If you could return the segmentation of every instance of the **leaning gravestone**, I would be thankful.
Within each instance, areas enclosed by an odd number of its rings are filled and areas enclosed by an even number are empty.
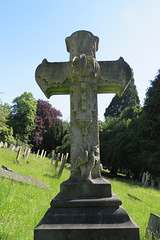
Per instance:
[[[42,90],[48,98],[54,94],[70,94],[71,116],[71,149],[70,153],[71,165],[71,175],[69,179],[61,184],[59,193],[51,202],[51,206],[34,231],[34,240],[40,240],[45,239],[49,240],[53,239],[62,240],[70,239],[83,240],[97,239],[104,240],[139,240],[139,229],[121,205],[121,200],[112,192],[110,183],[101,177],[101,171],[99,147],[98,122],[97,115],[97,93],[117,93],[120,97],[127,86],[131,78],[131,70],[128,64],[121,58],[116,61],[96,61],[96,53],[98,46],[99,39],[90,32],[86,31],[79,31],[74,33],[66,39],[67,51],[70,52],[70,62],[50,63],[45,60],[38,67],[36,71],[36,80]]]
[[[14,172],[10,169],[7,168],[7,169],[2,166],[3,168],[2,170],[0,167],[0,177],[2,177],[14,180],[15,181],[17,181],[25,183],[32,185],[39,186],[45,189],[48,189],[47,185],[42,181],[40,180],[35,179],[29,176],[30,177],[22,175]]]
[[[146,232],[146,238],[144,239],[151,240],[156,240],[160,239],[160,216],[156,215],[151,213],[150,216]]]
[[[63,157],[61,166],[60,167],[58,174],[58,178],[59,177],[61,176],[66,163],[68,158],[68,153],[65,153],[67,154]]]

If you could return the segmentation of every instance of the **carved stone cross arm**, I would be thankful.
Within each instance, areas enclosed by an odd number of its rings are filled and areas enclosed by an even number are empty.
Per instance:
[[[100,71],[98,82],[98,89],[97,93],[115,93],[120,97],[128,85],[130,81],[131,77],[131,71],[130,66],[126,63],[122,57],[121,57],[116,61],[99,61]]]
[[[36,72],[36,80],[41,89],[48,99],[51,95],[64,94],[70,94],[71,78],[72,80],[71,68],[73,67],[73,63],[79,62],[79,59],[68,62],[53,63],[49,63],[45,58],[42,63],[37,67]],[[99,72],[97,75],[97,93],[116,93],[120,97],[127,86],[131,78],[131,70],[129,66],[121,56],[117,61],[98,61],[99,68]]]
[[[67,62],[62,62],[58,63],[58,62],[51,63],[44,59],[41,64],[37,67],[35,75],[37,83],[46,96],[48,98],[53,95],[62,94],[69,94],[70,92],[70,85],[69,78],[68,67],[69,63]]]

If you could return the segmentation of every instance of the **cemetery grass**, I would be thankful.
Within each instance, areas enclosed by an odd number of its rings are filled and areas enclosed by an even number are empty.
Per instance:
[[[41,180],[47,184],[48,188],[47,190],[23,183],[16,182],[8,179],[0,178],[0,240],[29,240],[33,239],[34,228],[42,218],[49,207],[51,199],[59,192],[60,183],[67,179],[70,176],[69,165],[65,168],[60,179],[57,178],[57,174],[59,169],[55,170],[54,165],[52,167],[50,159],[46,158],[40,159],[40,157],[36,158],[35,155],[30,154],[28,159],[23,159],[21,156],[19,160],[22,164],[22,166],[15,162],[17,153],[12,152],[8,149],[0,149],[0,167],[3,165],[7,166],[15,172]],[[150,213],[160,215],[160,191],[147,187],[142,187],[140,183],[137,182],[118,179],[109,179],[112,185],[112,189],[122,201],[122,205],[139,227],[140,229],[141,240],[145,240],[145,235]],[[140,200],[135,200],[131,195],[135,197]]]

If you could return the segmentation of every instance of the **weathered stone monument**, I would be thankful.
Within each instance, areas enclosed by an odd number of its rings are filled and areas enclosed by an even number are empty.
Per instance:
[[[35,229],[34,234],[35,240],[48,239],[67,240],[83,240],[97,239],[104,240],[139,240],[139,229],[121,205],[121,200],[112,192],[110,183],[101,177],[101,171],[99,147],[98,122],[97,115],[97,93],[117,93],[120,97],[127,86],[131,78],[131,70],[128,64],[121,58],[116,61],[96,61],[96,53],[98,46],[99,39],[90,32],[86,31],[77,31],[66,39],[67,50],[70,54],[70,62],[50,63],[45,60],[38,67],[36,71],[36,81],[44,93],[48,98],[54,94],[70,94],[71,124],[71,175],[69,179],[61,184],[59,193],[51,202],[51,207]]]

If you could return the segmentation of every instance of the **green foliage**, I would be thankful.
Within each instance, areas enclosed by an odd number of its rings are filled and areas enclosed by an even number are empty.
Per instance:
[[[133,107],[137,105],[139,105],[140,101],[138,95],[135,84],[134,83],[134,79],[133,76],[128,86],[121,97],[120,98],[116,95],[112,100],[108,108],[106,108],[105,114],[104,112],[105,117],[119,117],[121,113],[124,109],[129,107]]]
[[[35,158],[35,155],[30,154],[28,159],[30,163],[28,164],[26,163],[26,159],[22,158],[22,152],[19,160],[22,164],[22,166],[14,162],[16,158],[17,152],[12,152],[8,149],[0,149],[0,166],[5,165],[11,169],[15,172],[27,176],[31,176],[36,179],[42,180],[47,184],[48,188],[47,190],[41,188],[7,179],[1,178],[0,179],[0,239],[7,240],[29,240],[33,239],[34,229],[50,206],[51,200],[58,194],[60,187],[60,183],[69,178],[70,172],[65,167],[60,179],[54,176],[58,175],[59,168],[55,169],[54,164],[52,167],[50,159],[46,158],[42,159],[38,158]]]
[[[63,122],[63,124],[64,132],[63,137],[59,146],[56,147],[56,152],[62,153],[67,154],[65,153],[70,153],[70,144],[71,140],[70,135],[70,124],[67,122]]]
[[[132,173],[136,179],[145,171],[149,171],[150,174],[154,177],[158,177],[160,174],[160,137],[159,139],[160,125],[160,70],[158,74],[152,82],[151,80],[151,86],[147,91],[144,106],[141,110],[139,105],[133,107],[125,108],[118,117],[116,106],[115,109],[115,117],[106,117],[105,129],[100,128],[101,152],[101,159],[104,165],[108,168],[110,168],[113,173],[115,173],[119,170],[127,171],[129,174]]]
[[[132,146],[133,142],[134,142],[136,148],[137,146],[137,140],[139,140],[140,139],[136,139],[136,145],[135,143],[135,139],[136,138],[132,139],[132,135],[135,129],[133,131],[133,127],[136,121],[139,117],[141,110],[140,104],[135,107],[126,108],[120,115],[120,117],[107,117],[106,120],[104,127],[105,126],[102,132],[100,132],[100,137],[101,157],[101,161],[105,168],[106,168],[110,169],[112,173],[116,174],[118,170],[129,172],[133,173],[135,178],[137,178],[142,170],[142,166],[138,164],[136,153],[137,153],[135,148],[135,153],[136,154],[132,155],[133,150],[131,146]]]
[[[141,135],[143,136],[142,149],[145,154],[147,162],[147,170],[154,176],[159,176],[160,172],[160,148],[159,150],[160,142],[159,134],[160,130],[160,69],[158,73],[158,74],[152,82],[151,80],[151,85],[147,92],[146,93],[146,98],[144,104],[143,110],[143,114],[141,120]]]
[[[7,123],[9,114],[10,114],[10,108],[8,104],[3,104],[5,105],[0,104],[0,141],[6,142],[10,144],[15,144],[15,140],[13,136],[13,131],[12,127],[9,127]]]
[[[14,103],[13,104],[11,108],[11,112],[9,122],[10,125],[13,129],[14,133],[14,137],[15,137],[17,141],[21,141],[27,144],[32,131],[35,129],[35,125],[34,121],[36,110],[37,103],[32,94],[33,93],[29,93],[25,92],[20,96],[15,98],[12,103]]]
[[[61,145],[61,142],[64,136],[67,134],[68,130],[64,128],[64,123],[59,121],[56,122],[56,123],[52,125],[50,129],[45,133],[43,138],[42,145],[45,150],[51,151],[52,149],[56,149],[56,147]],[[64,151],[63,152],[64,154]]]

